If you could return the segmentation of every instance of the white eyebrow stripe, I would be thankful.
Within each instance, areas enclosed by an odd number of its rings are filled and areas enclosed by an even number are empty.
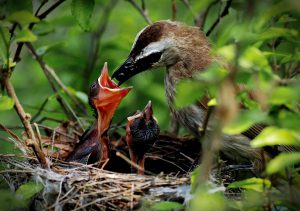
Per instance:
[[[135,38],[133,43],[132,46],[131,51],[135,46],[137,41],[142,32],[144,32],[144,30],[148,27],[150,26],[148,26],[144,27],[141,31],[139,31]]]
[[[166,38],[159,41],[151,43],[143,49],[140,55],[136,57],[136,61],[140,59],[148,56],[154,53],[163,52],[163,50],[169,47],[172,43],[172,39],[168,38]]]

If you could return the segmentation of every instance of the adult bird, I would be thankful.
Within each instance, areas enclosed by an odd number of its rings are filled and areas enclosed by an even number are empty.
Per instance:
[[[100,164],[105,162],[109,157],[109,153],[110,149],[109,144],[109,138],[107,133],[110,123],[117,108],[122,100],[128,93],[131,89],[131,87],[125,88],[121,88],[110,79],[107,68],[107,64],[105,63],[100,76],[96,81],[94,81],[90,88],[89,97],[89,103],[93,110],[95,115],[96,119],[91,127],[85,131],[83,135],[81,136],[80,141],[73,151],[68,157],[65,161],[72,162],[70,161],[88,164],[93,163],[100,161]]]
[[[137,164],[140,168],[138,170],[138,174],[143,174],[144,170],[145,154],[149,151],[151,147],[157,139],[160,131],[159,127],[156,120],[153,116],[153,111],[151,102],[150,100],[145,107],[142,112],[138,112],[132,116],[128,117],[128,122],[126,128],[126,140],[129,150],[130,156],[132,163]],[[135,169],[132,165],[132,172],[135,172]]]
[[[161,67],[166,67],[165,82],[165,90],[168,104],[171,111],[177,119],[177,121],[187,128],[194,134],[199,137],[201,134],[198,128],[202,128],[207,112],[207,105],[203,102],[185,107],[181,109],[177,109],[174,104],[174,99],[176,92],[176,84],[182,80],[192,78],[201,71],[205,71],[207,67],[218,59],[212,56],[210,44],[204,33],[197,27],[188,26],[178,22],[164,20],[153,23],[141,30],[136,36],[130,53],[127,59],[114,73],[112,77],[119,81],[119,85],[135,75],[146,70]],[[261,158],[259,151],[250,147],[250,140],[257,135],[262,130],[261,126],[250,130],[240,135],[223,135],[222,140],[221,153],[228,159],[239,162],[259,161]],[[208,126],[208,130],[212,129]]]

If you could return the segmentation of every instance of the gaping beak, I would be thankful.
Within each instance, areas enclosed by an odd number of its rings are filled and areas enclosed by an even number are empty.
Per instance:
[[[142,113],[144,118],[146,121],[147,122],[152,118],[153,114],[152,104],[150,100],[147,105],[145,107]]]
[[[122,100],[129,92],[132,88],[132,87],[121,88],[113,81],[111,79],[108,74],[107,65],[107,63],[105,63],[100,76],[98,79],[99,89],[98,93],[94,100],[94,104],[97,110],[98,114],[98,127],[99,137],[107,130],[109,126],[115,112]]]

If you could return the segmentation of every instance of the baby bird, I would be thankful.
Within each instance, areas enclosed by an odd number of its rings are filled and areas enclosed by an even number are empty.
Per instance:
[[[144,169],[145,153],[148,152],[151,147],[157,139],[160,131],[159,127],[156,120],[153,116],[153,111],[151,102],[150,100],[142,112],[137,112],[135,115],[128,117],[128,122],[126,128],[126,141],[129,149],[131,161],[134,163],[139,165],[140,169],[138,169],[138,174],[144,174]],[[132,165],[132,172],[135,172],[135,169]]]
[[[103,68],[101,74],[97,80],[91,85],[89,95],[89,103],[94,111],[96,119],[92,126],[82,135],[78,144],[75,149],[66,160],[68,162],[72,161],[82,163],[94,163],[100,160],[100,164],[104,163],[109,157],[110,150],[109,143],[109,138],[107,133],[110,123],[117,108],[121,102],[124,97],[128,94],[132,87],[125,88],[121,88],[110,79],[107,68],[107,64],[105,63]]]

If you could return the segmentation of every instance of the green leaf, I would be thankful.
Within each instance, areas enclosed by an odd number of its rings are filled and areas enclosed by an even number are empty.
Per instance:
[[[296,37],[298,36],[298,32],[296,30],[284,28],[272,27],[270,28],[269,28],[264,32],[258,36],[259,41],[260,40],[265,40],[280,37]]]
[[[17,208],[26,207],[26,204],[20,199],[12,192],[4,189],[0,189],[0,200],[1,210],[15,210]]]
[[[265,120],[266,120],[267,115],[264,113],[260,111],[251,110],[253,111],[248,110],[250,111],[241,111],[239,115],[230,123],[223,128],[223,132],[227,134],[233,135],[234,134],[239,134],[245,131],[250,128],[250,127],[256,123],[262,122]]]
[[[300,153],[298,152],[291,152],[289,153],[282,153],[270,161],[267,166],[266,171],[269,174],[273,174],[282,170],[285,168],[293,166],[300,163]]]
[[[26,202],[32,197],[43,189],[45,187],[40,183],[31,181],[22,185],[17,189],[16,194],[20,196],[22,200],[22,201]]]
[[[300,96],[299,91],[291,88],[285,87],[275,87],[277,88],[273,89],[272,93],[269,99],[269,102],[274,105],[280,105],[284,104],[288,106],[291,104],[296,104],[300,98]]]
[[[71,7],[71,12],[73,16],[74,16],[77,22],[83,30],[87,31],[90,27],[90,18],[91,18],[95,3],[94,0],[72,0]]]
[[[235,188],[240,188],[252,190],[259,192],[263,192],[264,188],[270,188],[271,186],[271,182],[267,179],[263,179],[254,177],[245,180],[239,181],[234,182],[228,185],[229,190],[230,189]]]
[[[9,110],[13,108],[14,104],[15,103],[13,99],[7,96],[0,96],[0,110]]]
[[[33,42],[37,40],[36,34],[35,36],[32,32],[33,31],[31,31],[28,29],[24,29],[18,33],[15,38],[14,41],[19,42]]]
[[[39,19],[29,12],[27,11],[20,11],[16,12],[8,16],[7,19],[9,21],[16,22],[22,24],[36,23],[40,21]]]
[[[201,71],[200,73],[196,75],[196,79],[209,83],[218,83],[228,75],[228,70],[218,64],[215,63],[211,65],[204,71]]]
[[[177,87],[177,92],[175,104],[178,108],[182,108],[183,107],[188,106],[194,103],[198,100],[205,94],[206,94],[207,86],[207,85],[198,81],[193,80],[185,80],[181,82],[180,82]]]
[[[166,211],[178,209],[183,209],[184,207],[183,205],[177,202],[167,201],[164,201],[156,203],[150,207],[155,210],[164,211]]]
[[[267,127],[251,142],[251,146],[254,147],[260,147],[278,145],[288,145],[299,146],[300,148],[300,137],[299,133],[297,133],[291,130],[273,127]]]

